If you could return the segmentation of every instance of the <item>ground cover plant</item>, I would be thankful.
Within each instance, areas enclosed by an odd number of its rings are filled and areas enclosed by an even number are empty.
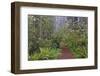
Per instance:
[[[87,58],[88,56],[88,32],[87,34],[88,28],[88,18],[86,17],[81,17],[65,16],[55,16],[39,15],[28,15],[28,60],[42,60],[59,59],[69,59],[74,58],[72,59],[77,58]]]

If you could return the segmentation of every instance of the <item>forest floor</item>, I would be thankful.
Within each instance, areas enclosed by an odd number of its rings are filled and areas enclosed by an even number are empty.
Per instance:
[[[61,56],[60,54],[59,59],[74,59],[75,58],[71,51],[67,48],[63,48],[61,52]]]

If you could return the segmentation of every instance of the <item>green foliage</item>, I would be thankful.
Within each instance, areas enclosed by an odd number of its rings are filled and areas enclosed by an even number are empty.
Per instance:
[[[53,59],[57,59],[60,54],[60,49],[50,48],[40,48],[40,52],[37,52],[33,54],[29,57],[29,60],[42,60]]]
[[[76,58],[86,58],[88,56],[87,47],[88,41],[87,43],[87,38],[84,34],[80,35],[76,32],[71,32],[67,39],[66,40],[67,47],[69,47],[71,51],[72,51]],[[84,36],[86,37],[83,37]]]
[[[51,47],[52,43],[52,41],[47,39],[39,39],[39,46],[42,47]]]
[[[88,55],[88,51],[87,47],[88,41],[87,30],[88,32],[87,27],[88,23],[86,22],[88,22],[86,17],[68,17],[70,16],[66,17],[54,16],[33,15],[29,15],[28,18],[28,46],[29,60],[39,60],[54,59],[58,58],[58,57],[60,53],[59,49],[61,49],[65,47],[68,47],[73,54],[74,54],[75,58],[86,58]],[[61,17],[61,21],[60,19]]]
[[[87,39],[88,39],[87,35],[87,31],[82,32],[79,27],[77,30],[73,30],[72,32],[72,30],[67,28],[68,27],[63,27],[59,29],[59,30],[55,35],[56,39],[59,44],[59,48],[61,48],[68,47],[72,52],[76,58],[86,58],[88,55],[88,51],[87,46],[88,42]]]

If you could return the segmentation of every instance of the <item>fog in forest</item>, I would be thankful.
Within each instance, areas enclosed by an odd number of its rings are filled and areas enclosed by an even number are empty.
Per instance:
[[[55,50],[56,48],[56,50],[60,49],[60,50],[65,47],[68,47],[73,53],[75,58],[86,58],[87,56],[87,45],[88,41],[87,40],[88,36],[86,35],[88,35],[87,30],[88,32],[88,17],[83,17],[67,16],[55,16],[39,15],[28,15],[28,41],[29,59],[31,58],[32,60],[31,55],[33,58],[33,60],[36,60],[34,56],[36,56],[33,54],[37,53],[36,54],[41,52],[41,48],[43,50],[45,49],[46,51],[46,49],[50,51],[51,50]],[[43,59],[47,58],[48,59],[55,59],[59,58],[55,56],[53,57],[44,57]],[[56,53],[59,53],[58,50]],[[39,58],[36,59],[39,60]],[[58,54],[56,55],[59,56]],[[40,59],[41,61],[41,58]]]

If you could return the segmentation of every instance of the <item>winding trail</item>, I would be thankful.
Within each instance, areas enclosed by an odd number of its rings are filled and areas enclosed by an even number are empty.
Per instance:
[[[59,59],[74,59],[75,58],[71,51],[67,48],[63,48],[61,52],[61,56],[60,54]]]

